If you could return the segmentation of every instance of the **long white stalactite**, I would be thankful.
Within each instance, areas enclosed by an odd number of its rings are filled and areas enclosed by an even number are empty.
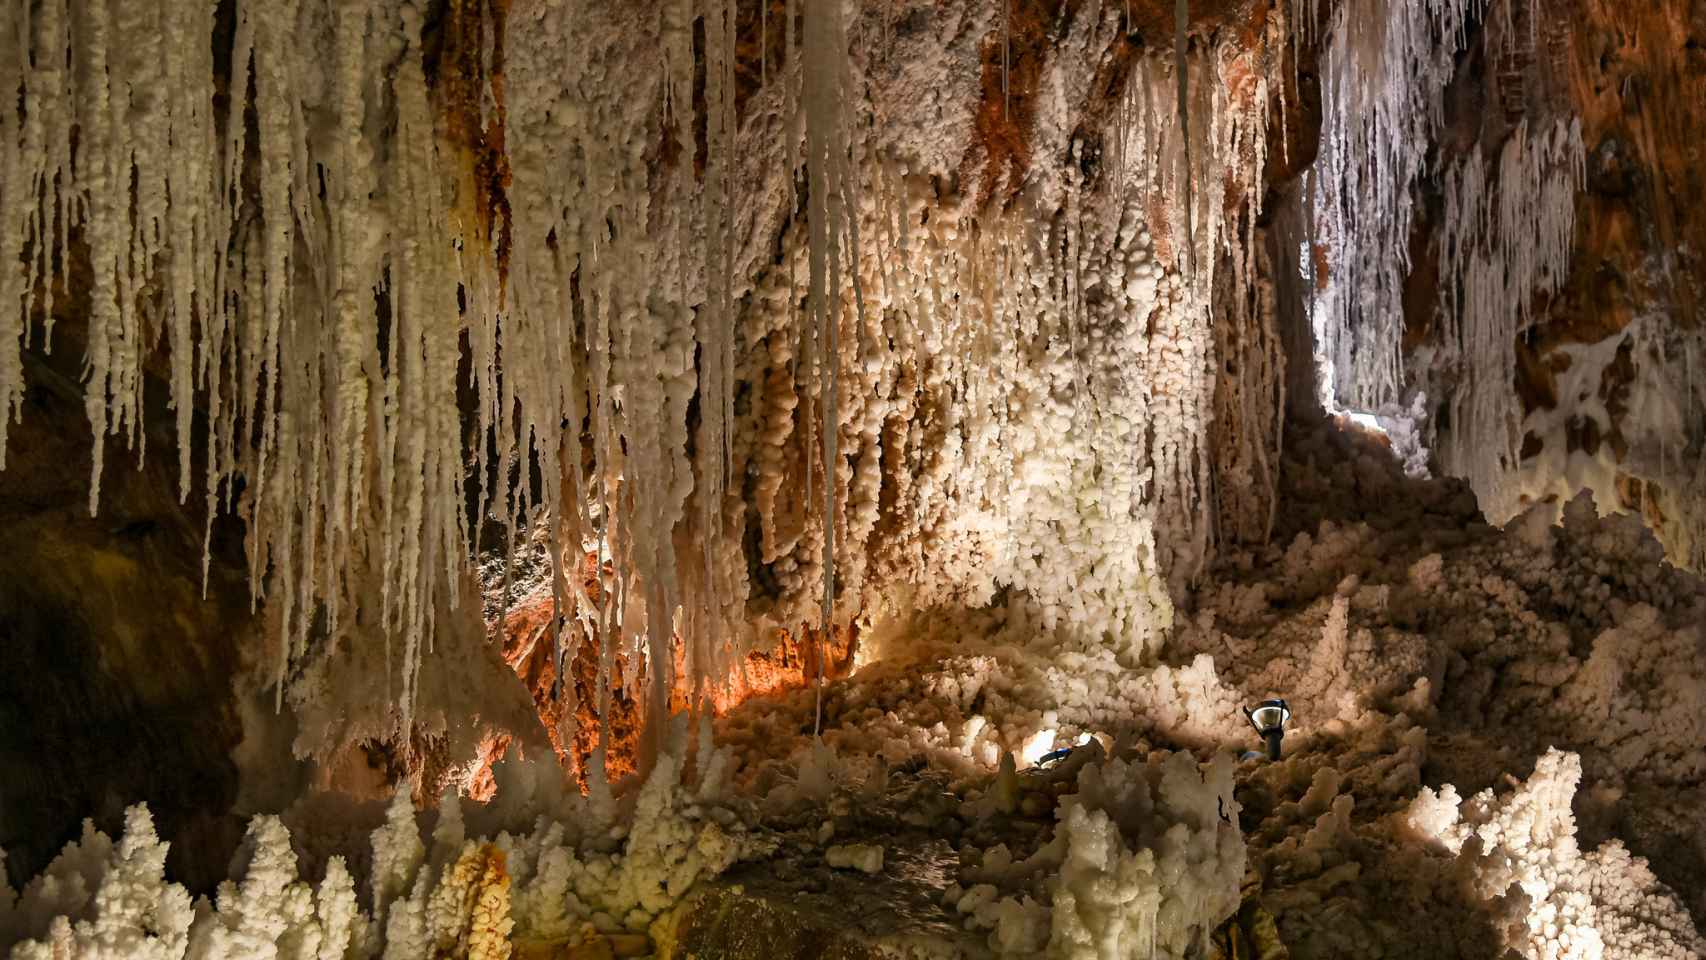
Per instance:
[[[1403,284],[1411,264],[1412,189],[1427,170],[1427,153],[1442,122],[1444,89],[1454,73],[1456,52],[1467,42],[1470,19],[1480,13],[1485,0],[1423,0],[1395,5],[1379,0],[1344,0],[1325,24],[1318,23],[1320,3],[1304,1],[1314,31],[1325,29],[1320,68],[1322,113],[1321,142],[1309,199],[1316,242],[1329,252],[1330,284],[1311,303],[1324,400],[1329,407],[1375,410],[1399,400],[1403,385]]]
[[[1562,120],[1536,135],[1523,123],[1506,142],[1496,163],[1483,159],[1479,146],[1448,173],[1440,275],[1448,279],[1440,305],[1443,335],[1456,360],[1457,378],[1450,397],[1450,419],[1439,454],[1445,470],[1470,480],[1484,511],[1495,522],[1504,522],[1522,510],[1520,472],[1524,414],[1514,383],[1517,339],[1532,331],[1535,299],[1555,296],[1567,279],[1575,236],[1575,204],[1586,178],[1586,157],[1579,120]]]
[[[1235,59],[1265,55],[1196,41],[1181,110],[1177,66],[1164,55],[1139,57],[1118,111],[1111,161],[1093,181],[1040,170],[987,209],[947,191],[925,130],[903,141],[871,125],[876,72],[899,69],[905,50],[862,52],[851,37],[889,32],[836,2],[788,4],[767,86],[743,91],[731,0],[673,0],[649,10],[548,4],[516,9],[501,23],[481,8],[477,62],[502,63],[502,86],[436,60],[436,84],[468,83],[478,94],[448,120],[430,77],[418,2],[236,2],[228,80],[215,76],[212,5],[51,0],[4,12],[0,82],[25,91],[28,110],[0,109],[0,392],[7,426],[21,413],[23,345],[45,342],[53,317],[87,306],[87,411],[96,434],[90,509],[98,509],[109,434],[142,444],[142,392],[158,337],[177,428],[181,494],[201,488],[208,520],[229,509],[245,521],[248,574],[273,626],[280,698],[306,663],[341,649],[382,659],[403,730],[417,708],[421,659],[443,631],[466,629],[470,554],[492,522],[512,547],[538,522],[554,545],[552,643],[562,672],[585,641],[599,642],[599,716],[609,711],[607,678],[638,690],[654,718],[671,710],[678,646],[689,704],[731,677],[752,646],[812,624],[824,646],[853,617],[942,604],[985,605],[1006,588],[1061,640],[1149,657],[1171,621],[1166,572],[1200,570],[1212,550],[1215,280],[1225,262],[1245,278],[1265,156],[1266,83],[1232,89]],[[1079,16],[1046,83],[1082,87],[1121,28],[1117,10]],[[485,210],[464,129],[499,130],[508,173],[503,211]],[[1064,151],[1072,124],[1059,99],[1031,123]],[[1218,407],[1272,420],[1271,400]],[[87,290],[60,285],[86,259]]]

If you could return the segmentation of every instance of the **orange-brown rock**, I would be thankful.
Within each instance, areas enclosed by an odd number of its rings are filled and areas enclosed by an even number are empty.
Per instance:
[[[1604,0],[1582,0],[1556,8],[1534,8],[1539,19],[1529,24],[1529,6],[1498,4],[1472,38],[1447,97],[1447,128],[1438,147],[1446,164],[1479,144],[1484,156],[1494,156],[1522,121],[1535,130],[1557,118],[1580,118],[1587,155],[1587,183],[1576,204],[1577,230],[1569,276],[1556,298],[1535,302],[1539,322],[1519,340],[1518,390],[1526,409],[1555,408],[1560,401],[1551,377],[1570,362],[1558,352],[1564,345],[1597,343],[1623,330],[1638,315],[1662,315],[1684,325],[1695,324],[1706,276],[1706,171],[1698,132],[1706,120],[1706,101],[1698,93],[1706,83],[1706,1],[1666,0],[1631,5]],[[1431,322],[1432,302],[1417,297],[1405,308],[1412,333]],[[1424,273],[1433,261],[1417,258],[1416,270]],[[1411,337],[1405,344],[1413,349],[1423,338]]]
[[[583,636],[570,657],[573,692],[558,687],[551,631],[553,604],[548,584],[511,610],[505,618],[502,631],[503,656],[527,686],[559,759],[568,764],[585,787],[585,769],[600,740],[598,640]],[[799,639],[782,630],[769,648],[756,650],[737,663],[725,683],[708,691],[714,711],[719,715],[749,698],[807,687],[817,678],[820,645],[815,628],[805,627]],[[606,772],[614,781],[637,772],[644,724],[641,706],[622,685],[626,662],[620,655],[613,657],[607,680]],[[832,680],[850,671],[857,644],[857,627],[836,629],[823,666],[823,676]],[[692,709],[684,649],[678,638],[674,651],[674,683],[669,700],[673,713]],[[580,575],[588,597],[597,604],[601,589],[596,562],[591,556],[583,558]],[[562,742],[563,722],[572,706],[574,713],[573,742]]]

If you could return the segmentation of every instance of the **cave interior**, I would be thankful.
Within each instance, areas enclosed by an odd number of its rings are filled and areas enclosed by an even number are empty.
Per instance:
[[[0,7],[0,682],[0,953],[19,960],[573,960],[1518,958],[1663,960],[1706,956],[1706,386],[1706,156],[1706,0],[6,0]]]

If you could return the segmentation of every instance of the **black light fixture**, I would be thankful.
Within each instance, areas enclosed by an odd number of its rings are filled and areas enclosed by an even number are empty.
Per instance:
[[[1270,699],[1262,702],[1253,709],[1246,708],[1245,712],[1248,720],[1265,742],[1267,758],[1271,761],[1278,761],[1281,757],[1281,743],[1284,733],[1284,727],[1291,717],[1291,712],[1284,699]]]

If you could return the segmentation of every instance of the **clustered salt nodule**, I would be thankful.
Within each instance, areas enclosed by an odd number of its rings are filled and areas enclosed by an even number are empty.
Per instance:
[[[475,921],[522,938],[653,927],[696,885],[733,869],[774,872],[803,859],[882,880],[916,833],[955,840],[960,863],[939,908],[968,938],[940,949],[1048,957],[1186,956],[1239,905],[1252,876],[1294,956],[1431,956],[1474,941],[1511,948],[1524,957],[1695,957],[1704,945],[1688,913],[1704,867],[1686,848],[1703,823],[1693,796],[1706,776],[1705,677],[1698,655],[1706,584],[1666,564],[1653,537],[1631,518],[1597,518],[1585,500],[1572,504],[1561,527],[1537,509],[1503,532],[1479,523],[1472,494],[1454,481],[1414,480],[1376,443],[1320,428],[1294,440],[1283,471],[1290,513],[1275,544],[1222,558],[1176,635],[1179,663],[1134,670],[1088,656],[1063,664],[1050,631],[1027,616],[917,614],[917,643],[824,688],[822,738],[812,738],[813,692],[745,704],[695,733],[692,759],[667,756],[645,782],[581,800],[551,763],[499,763],[497,800],[465,809],[449,796],[426,836],[401,792],[372,840],[361,900],[339,856],[312,898],[276,819],[257,817],[238,877],[203,907],[162,877],[163,851],[139,806],[118,846],[92,828],[0,915],[18,956],[103,957],[101,943],[123,943],[129,955],[180,957],[238,938],[349,943],[342,956],[400,956],[423,943],[481,942]],[[1281,763],[1235,762],[1230,752],[1255,743],[1239,706],[1280,692],[1296,710]],[[474,883],[478,834],[504,855],[511,878],[507,902]],[[1052,747],[1077,745],[1063,760],[1037,765]],[[507,912],[469,910],[474,901],[507,904]],[[893,825],[872,833],[873,810]]]

